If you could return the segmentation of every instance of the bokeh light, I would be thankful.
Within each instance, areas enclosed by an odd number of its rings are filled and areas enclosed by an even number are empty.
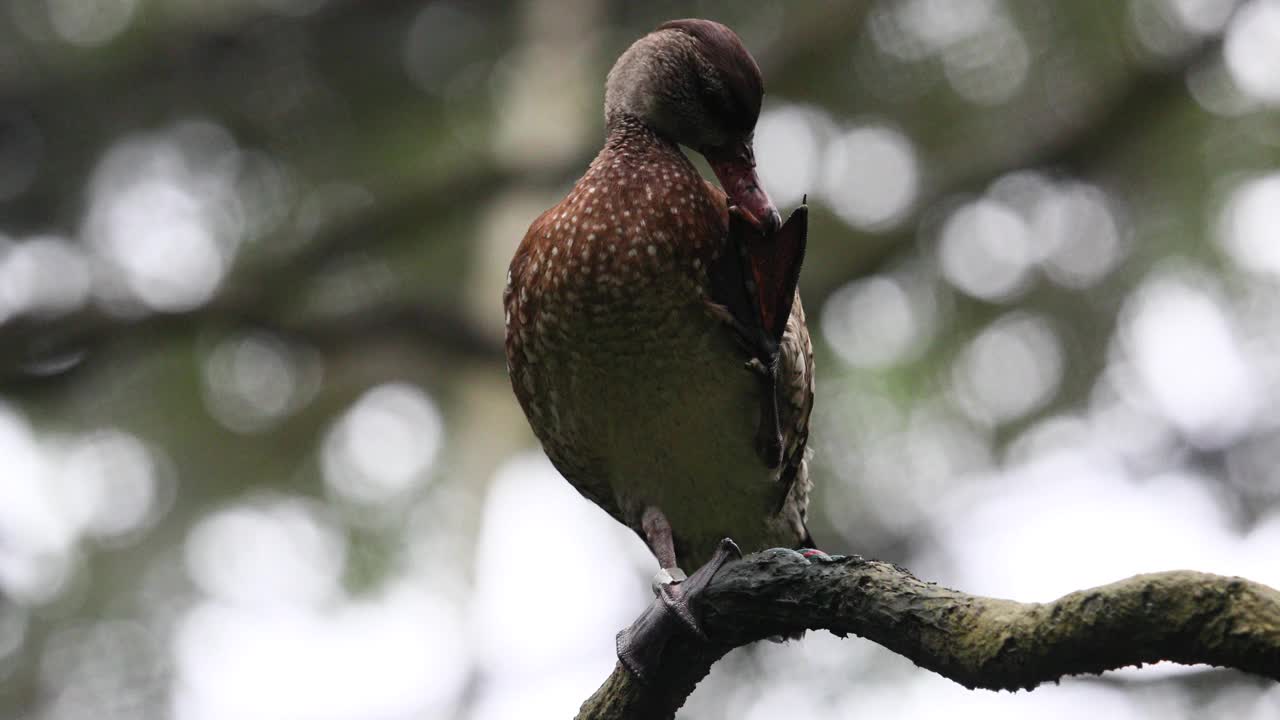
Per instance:
[[[955,392],[961,407],[977,421],[1001,423],[1017,419],[1047,403],[1057,390],[1064,370],[1063,352],[1055,333],[1043,318],[1015,312],[1000,318],[983,330],[962,352],[955,369]]]
[[[1219,32],[1230,18],[1233,11],[1238,4],[1235,0],[1166,0],[1167,6],[1182,27],[1189,32],[1204,36]]]
[[[1065,287],[1083,289],[1097,284],[1123,259],[1126,248],[1125,229],[1104,193],[1096,187],[1076,182],[1064,183],[1043,195],[1031,211],[1031,232],[1043,248],[1041,261],[1048,278]]]
[[[1128,301],[1123,318],[1122,342],[1136,372],[1139,387],[1146,392],[1157,409],[1196,444],[1207,448],[1223,445],[1247,431],[1258,408],[1259,394],[1258,378],[1242,348],[1237,332],[1231,325],[1227,310],[1209,288],[1194,282],[1194,277],[1171,276],[1154,276]]]
[[[927,277],[918,267],[885,276],[879,275],[852,283],[834,292],[821,310],[821,326],[825,339],[846,362],[859,367],[887,367],[912,360],[925,349],[927,341],[932,338],[938,315],[937,299]]]
[[[90,267],[81,249],[64,238],[49,236],[42,236],[11,243],[0,240],[0,320],[17,315],[57,315],[77,309],[87,301],[91,287]]]
[[[126,140],[113,147],[95,170],[85,235],[100,261],[119,273],[123,287],[101,288],[114,301],[134,300],[150,310],[187,311],[208,301],[221,282],[243,237],[233,176],[225,163],[235,154],[235,146],[222,129],[206,125],[186,134],[189,143],[180,143],[177,137],[139,137]]]
[[[1280,3],[1275,0],[1249,0],[1232,20],[1227,32],[1224,48],[1224,59],[1233,79],[1244,92],[1260,101],[1273,105],[1280,104],[1280,80],[1274,70],[1280,60]]]
[[[1030,50],[1017,25],[1009,19],[1003,3],[998,0],[977,0],[961,3],[951,3],[940,0],[905,0],[897,3],[880,3],[872,16],[872,37],[881,50],[904,61],[918,62],[936,58],[941,61],[946,79],[957,94],[969,102],[981,105],[997,105],[1007,102],[1018,92],[1028,77],[1032,59]]]
[[[118,430],[102,430],[78,439],[62,452],[56,480],[57,490],[64,500],[64,507],[74,508],[81,517],[76,518],[88,535],[104,539],[109,539],[136,531],[154,516],[160,490],[161,471],[145,446],[134,436]]]
[[[824,147],[830,133],[829,120],[817,110],[797,105],[785,105],[762,112],[755,133],[755,154],[765,188],[776,205],[783,209],[797,204],[808,193],[817,189],[816,182]]]
[[[439,412],[428,396],[414,386],[396,383],[377,387],[365,393],[337,423],[327,437],[323,451],[323,463],[326,482],[340,497],[362,503],[383,503],[396,500],[426,480],[428,471],[443,441],[443,427]]]
[[[915,200],[919,189],[920,180],[914,150],[909,140],[899,132],[884,126],[870,125],[852,129],[834,138],[828,146],[821,176],[820,196],[844,221],[856,228],[874,230],[884,229],[898,222]]]
[[[1280,273],[1280,185],[1280,173],[1273,173],[1240,183],[1231,194],[1221,220],[1218,238],[1234,261],[1244,269],[1276,275]]]
[[[817,109],[796,104],[786,104],[765,111],[760,118],[755,135],[756,154],[763,182],[775,203],[784,208],[797,204],[806,195],[813,194],[829,206],[843,220],[855,228],[878,231],[892,227],[916,200],[920,182],[918,164],[911,141],[899,131],[874,122],[842,131],[831,117]]]
[[[322,371],[318,358],[304,349],[290,346],[278,337],[262,332],[222,339],[210,352],[204,364],[205,393],[208,410],[224,425],[237,432],[252,433],[266,431],[310,400],[319,389],[322,379]]]
[[[168,481],[150,450],[131,434],[118,429],[103,429],[75,437],[41,438],[21,412],[0,404],[0,456],[5,457],[5,472],[0,474],[0,537],[0,590],[20,604],[39,605],[53,601],[65,589],[80,555],[82,541],[91,537],[109,545],[133,535],[156,518],[160,499],[168,495],[163,485]]]
[[[193,528],[186,544],[187,563],[192,579],[203,592],[226,603],[254,606],[293,605],[321,606],[332,600],[343,565],[345,546],[342,537],[313,503],[283,500],[257,507],[236,507],[221,511],[204,519]]]
[[[426,5],[414,18],[406,34],[403,47],[403,63],[405,72],[422,91],[437,95],[442,94],[459,69],[468,61],[468,52],[473,50],[472,45],[483,41],[484,23],[469,12],[464,3],[438,2]]]
[[[943,273],[956,288],[974,297],[990,300],[1009,299],[1026,289],[1034,259],[1029,229],[1023,219],[1009,207],[996,201],[983,199],[960,207],[951,214],[942,229],[939,244],[939,260]]]
[[[80,46],[97,46],[108,42],[128,27],[137,9],[138,0],[46,0],[50,23],[57,34],[68,43]]]
[[[173,717],[202,720],[222,717],[267,718],[289,717],[352,720],[371,717],[396,717],[443,712],[455,701],[464,681],[464,665],[457,660],[466,656],[455,607],[435,590],[428,578],[406,578],[362,597],[348,597],[339,583],[345,562],[345,540],[314,502],[285,498],[229,508],[203,520],[187,540],[188,568],[206,597],[182,616],[173,639],[176,675],[172,709]]]
[[[39,668],[42,683],[48,688],[57,689],[50,706],[49,717],[76,718],[93,716],[118,720],[143,716],[153,711],[165,690],[164,682],[167,663],[164,650],[145,626],[129,620],[106,620],[62,628],[48,640]]]

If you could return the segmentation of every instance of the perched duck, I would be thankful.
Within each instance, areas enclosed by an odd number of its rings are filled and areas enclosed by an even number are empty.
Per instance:
[[[504,295],[508,369],[515,394],[552,463],[579,492],[643,537],[662,567],[654,586],[669,614],[698,633],[699,623],[688,602],[732,552],[730,537],[746,550],[812,546],[804,519],[810,490],[805,451],[814,387],[813,354],[796,286],[804,249],[808,213],[802,205],[784,225],[756,175],[752,141],[764,94],[760,69],[737,35],[719,22],[691,19],[667,22],[631,45],[614,64],[605,84],[605,145],[566,198],[534,220],[513,258]],[[642,675],[655,653],[635,626],[619,635],[619,655],[630,669]],[[679,145],[704,155],[724,190],[702,178]],[[705,569],[687,580],[680,567]]]

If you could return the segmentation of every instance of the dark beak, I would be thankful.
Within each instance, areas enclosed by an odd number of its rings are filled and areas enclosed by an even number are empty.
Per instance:
[[[724,147],[709,149],[703,152],[728,197],[728,202],[745,210],[757,221],[765,235],[773,235],[781,225],[780,215],[760,183],[755,167],[754,153],[749,140],[736,142]]]

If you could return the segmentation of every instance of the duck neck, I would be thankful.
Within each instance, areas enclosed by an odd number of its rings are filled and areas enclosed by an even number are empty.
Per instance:
[[[663,136],[637,116],[624,113],[611,114],[608,121],[606,147],[615,150],[641,150],[658,149],[679,152],[677,144]]]

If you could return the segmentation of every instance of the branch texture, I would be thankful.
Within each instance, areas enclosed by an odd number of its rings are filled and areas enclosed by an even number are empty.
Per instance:
[[[707,632],[719,645],[699,648],[683,637],[674,639],[663,656],[661,676],[644,686],[620,666],[582,707],[578,718],[670,718],[718,659],[733,648],[768,637],[817,628],[864,637],[969,688],[1023,690],[1070,675],[1092,673],[1162,660],[1230,667],[1280,681],[1280,591],[1242,578],[1183,571],[1140,575],[1105,586],[1074,592],[1048,604],[1026,603],[970,595],[919,580],[903,568],[854,556],[812,562],[791,551],[775,550],[753,555],[723,569],[708,589],[702,611]]]

